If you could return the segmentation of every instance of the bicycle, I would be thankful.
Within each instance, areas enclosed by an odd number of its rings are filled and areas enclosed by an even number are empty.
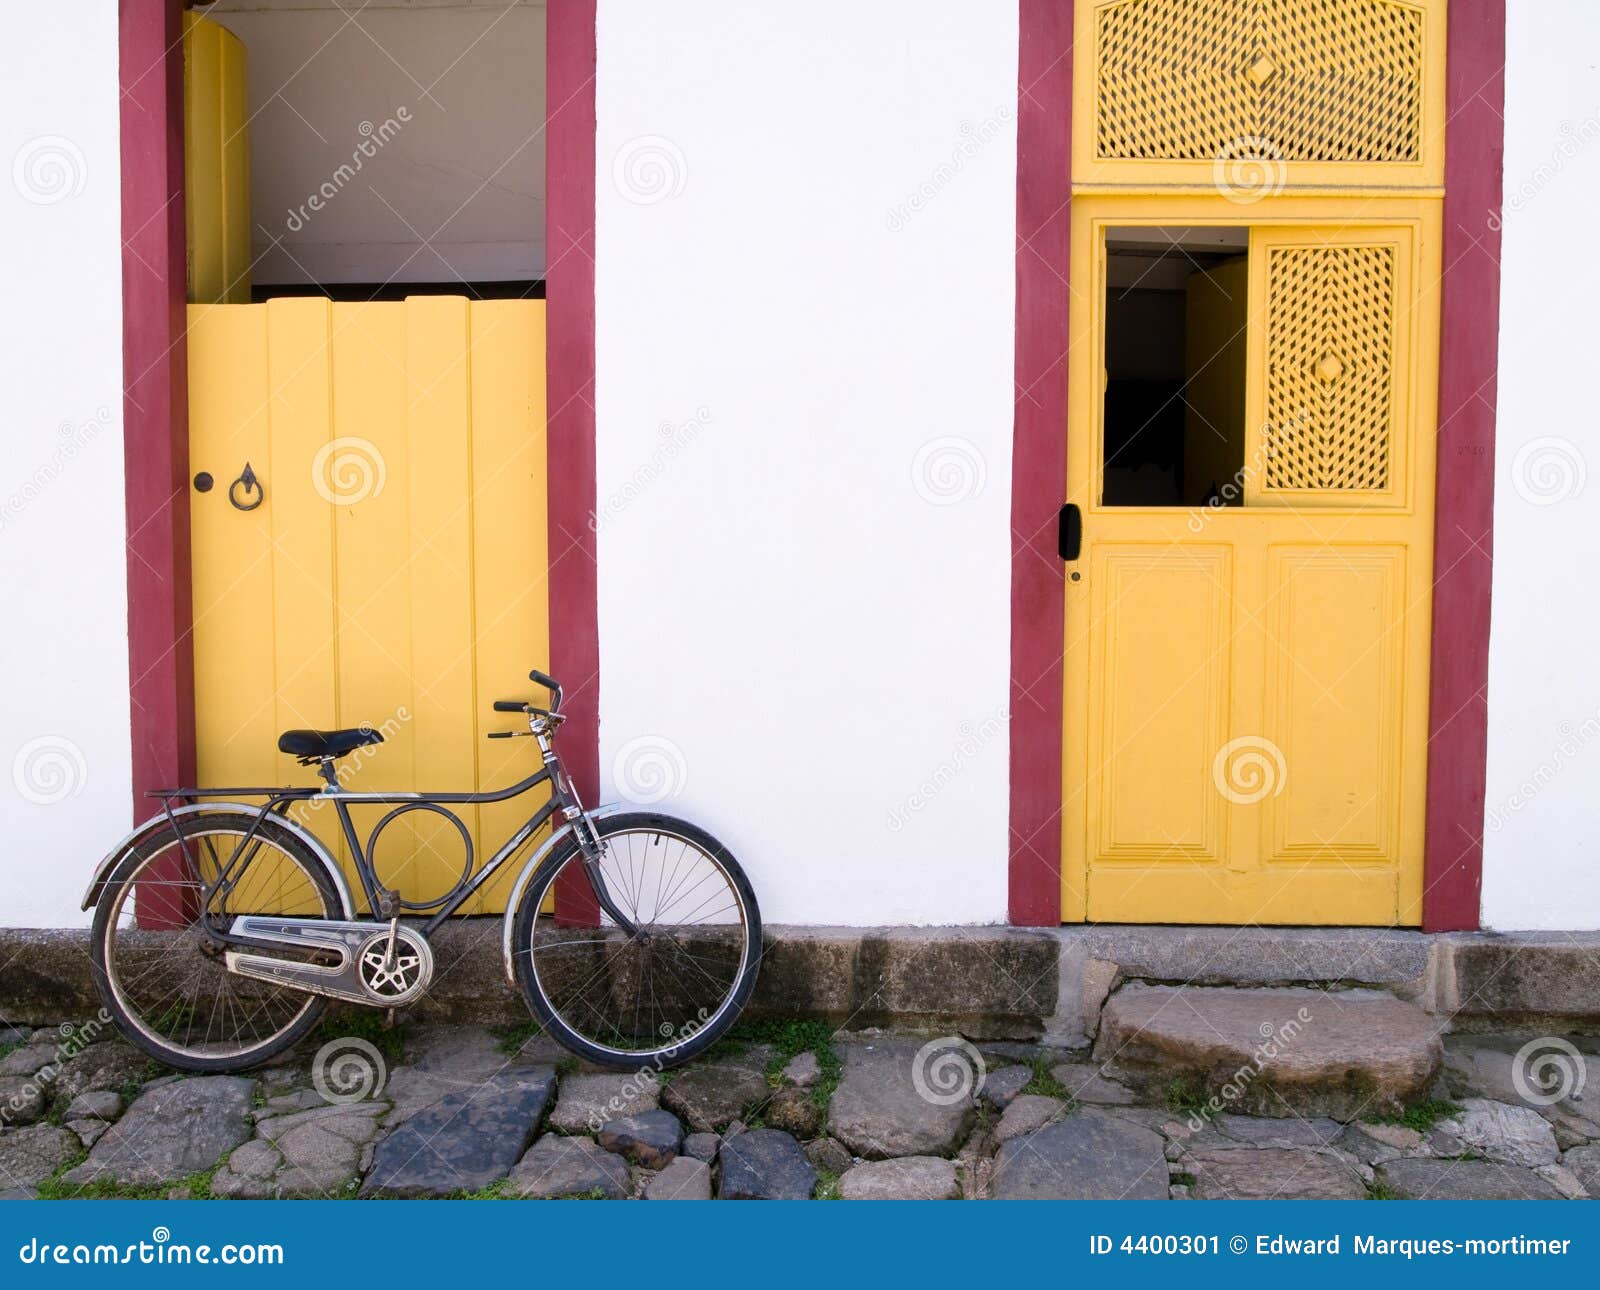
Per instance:
[[[319,770],[320,787],[168,788],[151,793],[163,809],[112,849],[95,871],[81,908],[95,907],[90,958],[104,1004],[132,1044],[171,1067],[194,1072],[229,1072],[261,1065],[309,1034],[330,999],[398,1010],[426,994],[435,969],[429,938],[549,823],[552,831],[528,857],[510,889],[501,937],[506,973],[546,1032],[583,1059],[617,1069],[666,1068],[697,1056],[733,1025],[754,989],[761,951],[761,920],[753,889],[733,855],[713,835],[683,820],[621,805],[585,810],[555,751],[563,688],[536,669],[529,678],[549,693],[547,708],[523,700],[498,700],[493,711],[526,715],[529,729],[491,732],[490,738],[534,737],[542,767],[508,789],[480,792],[355,792],[341,786],[335,763],[355,750],[385,741],[373,728],[285,731],[278,749]],[[408,901],[379,881],[373,857],[384,828],[417,811],[452,821],[466,847],[466,862],[452,889],[434,900]],[[548,783],[551,795],[482,865],[475,866],[469,829],[449,807],[505,802]],[[366,900],[366,916],[359,915],[344,871],[325,844],[289,814],[297,804],[332,803]],[[350,813],[356,805],[391,806],[362,845]]]

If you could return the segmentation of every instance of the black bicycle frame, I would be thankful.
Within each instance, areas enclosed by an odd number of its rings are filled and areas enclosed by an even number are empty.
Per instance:
[[[337,813],[343,835],[354,859],[371,918],[380,919],[388,890],[380,883],[371,857],[378,837],[390,821],[409,811],[453,805],[491,804],[509,800],[545,783],[551,784],[551,795],[480,868],[475,868],[471,839],[460,819],[450,811],[440,811],[460,828],[466,848],[466,864],[455,886],[439,900],[416,904],[396,901],[400,907],[415,913],[439,905],[422,927],[423,936],[431,935],[467,901],[559,811],[571,824],[597,904],[630,937],[639,931],[615,905],[599,871],[599,839],[575,795],[566,788],[557,763],[552,759],[538,771],[506,789],[477,792],[354,792],[316,788],[248,787],[160,790],[150,795],[161,799],[187,861],[198,878],[200,871],[189,851],[188,842],[172,813],[172,801],[193,802],[202,798],[266,797],[255,819],[220,871],[211,891],[227,890],[234,868],[255,849],[251,845],[264,820],[274,814],[287,818],[288,809],[300,801],[331,802]],[[363,848],[349,810],[352,805],[395,805],[376,825]],[[207,934],[222,942],[252,945],[255,940],[218,931],[202,918]]]

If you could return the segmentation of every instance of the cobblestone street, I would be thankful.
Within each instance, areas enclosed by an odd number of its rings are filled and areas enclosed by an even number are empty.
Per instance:
[[[1595,1039],[1538,1039],[1565,1064],[1561,1099],[1549,1099],[1524,1036],[1430,1036],[1428,1082],[1398,1105],[1372,1076],[1313,1074],[1294,1089],[1266,1074],[1252,1095],[1236,1079],[1216,1085],[1149,1057],[1160,1036],[1102,1034],[1097,1055],[1034,1044],[871,1032],[834,1034],[822,1023],[770,1023],[743,1029],[693,1065],[661,1073],[620,1074],[583,1066],[536,1033],[449,1026],[378,1027],[361,1016],[333,1018],[289,1056],[247,1076],[180,1076],[157,1068],[117,1037],[84,1044],[69,1026],[0,1029],[1,1183],[8,1197],[402,1197],[722,1199],[1241,1198],[1583,1198],[1600,1194],[1600,1124],[1586,1112],[1581,1090],[1600,1057]]]

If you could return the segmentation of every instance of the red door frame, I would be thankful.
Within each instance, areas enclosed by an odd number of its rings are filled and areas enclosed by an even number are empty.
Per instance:
[[[1498,324],[1505,28],[1505,0],[1453,0],[1449,7],[1446,150],[1433,628],[1423,914],[1425,931],[1477,929],[1479,921],[1487,732],[1486,687],[1490,609]],[[1055,528],[1066,472],[1073,0],[1021,0],[1018,115],[1015,421],[1012,515],[1011,774],[1009,869],[1010,917],[1013,924],[1054,927],[1060,920],[1062,729],[1063,570],[1055,550]]]
[[[124,419],[134,819],[150,815],[149,790],[195,782],[195,756],[187,412],[182,0],[123,0],[119,16],[121,116]],[[594,538],[589,521],[594,488],[594,288],[593,284],[595,0],[564,0],[550,7],[547,36],[547,282],[549,475],[562,482],[549,495],[551,669],[567,686],[563,757],[579,791],[592,802],[598,789],[598,650]]]

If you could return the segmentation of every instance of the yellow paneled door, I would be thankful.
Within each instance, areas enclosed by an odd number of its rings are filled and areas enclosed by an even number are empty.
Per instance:
[[[1158,508],[1101,505],[1105,229],[1138,224],[1241,224],[1242,209],[1221,199],[1187,198],[1177,219],[1168,198],[1075,198],[1068,497],[1084,511],[1082,556],[1068,567],[1066,608],[1063,909],[1067,920],[1249,924],[1415,924],[1420,918],[1430,625],[1439,248],[1437,204],[1426,200],[1279,197],[1249,228],[1243,505]]]
[[[372,725],[387,741],[343,759],[344,783],[350,788],[458,790],[506,786],[537,768],[531,741],[484,742],[486,731],[510,727],[489,710],[492,699],[525,695],[529,668],[548,666],[544,302],[427,297],[398,302],[336,303],[311,298],[190,307],[188,344],[196,714],[200,780],[211,785],[309,784],[312,774],[275,750],[284,728]],[[465,862],[459,835],[441,818],[412,814],[385,830],[375,856],[381,878],[410,901],[424,902],[447,891]],[[540,799],[529,797],[461,812],[481,859],[510,833]],[[335,812],[310,808],[298,816],[343,855]],[[510,870],[476,897],[466,913],[501,910]],[[363,843],[385,807],[355,811]],[[248,464],[261,489],[230,488]]]

